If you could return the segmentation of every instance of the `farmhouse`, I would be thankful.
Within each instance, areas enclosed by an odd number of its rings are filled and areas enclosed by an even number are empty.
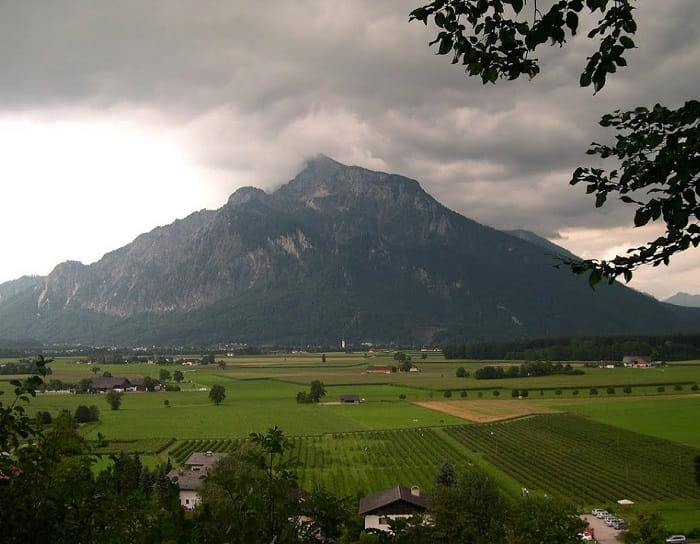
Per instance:
[[[652,366],[651,357],[646,356],[633,355],[635,356],[623,356],[623,366],[630,368],[651,368]]]
[[[396,367],[392,365],[372,365],[368,366],[365,372],[368,373],[376,373],[389,374],[393,373],[397,371]]]
[[[390,532],[389,521],[400,518],[409,518],[415,515],[424,515],[427,507],[427,498],[416,486],[409,488],[398,485],[396,486],[360,500],[359,509],[359,514],[365,517],[364,529],[372,529]]]
[[[202,479],[217,461],[224,457],[226,453],[214,453],[210,451],[206,452],[196,452],[191,455],[185,463],[187,470],[172,470],[167,474],[171,480],[178,485],[180,505],[187,510],[193,510],[201,500],[197,491],[201,488],[203,483]]]
[[[90,380],[90,385],[89,390],[92,392],[99,392],[103,393],[112,390],[120,392],[130,390],[134,390],[133,387],[128,379],[124,377],[95,377]]]

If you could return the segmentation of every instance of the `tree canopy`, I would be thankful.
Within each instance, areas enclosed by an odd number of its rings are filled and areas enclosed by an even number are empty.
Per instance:
[[[639,227],[658,221],[664,224],[665,234],[608,261],[595,259],[562,261],[576,273],[589,273],[589,282],[593,287],[605,277],[610,283],[620,276],[630,282],[633,271],[641,265],[667,265],[671,256],[700,244],[700,102],[691,100],[675,110],[658,104],[650,108],[641,106],[630,111],[616,111],[603,117],[599,124],[617,130],[614,145],[593,143],[587,153],[604,159],[614,158],[620,166],[607,172],[601,168],[581,167],[576,169],[570,181],[572,185],[585,183],[587,192],[595,195],[595,207],[601,207],[612,194],[625,203],[635,206],[634,225]],[[435,0],[412,11],[409,18],[427,24],[431,19],[439,30],[431,45],[437,45],[439,55],[451,55],[453,64],[462,63],[468,76],[480,76],[483,83],[494,83],[499,79],[513,80],[523,75],[533,78],[541,72],[538,59],[532,55],[539,47],[547,44],[563,46],[579,31],[580,14],[601,17],[586,36],[599,42],[597,50],[588,58],[578,82],[583,87],[593,86],[595,94],[602,90],[610,74],[627,65],[624,53],[637,46],[632,38],[637,29],[631,0],[557,0],[543,13],[533,0],[531,10],[525,10],[527,0]]]
[[[214,404],[218,405],[222,403],[226,397],[225,388],[221,384],[216,384],[211,387],[209,394],[209,398]]]

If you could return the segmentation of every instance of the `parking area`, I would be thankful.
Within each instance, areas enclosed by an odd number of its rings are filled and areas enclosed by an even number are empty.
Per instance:
[[[607,526],[603,520],[599,519],[594,516],[589,514],[582,516],[588,523],[591,528],[593,528],[596,541],[602,544],[617,544],[618,542],[617,536],[621,532],[619,531]]]

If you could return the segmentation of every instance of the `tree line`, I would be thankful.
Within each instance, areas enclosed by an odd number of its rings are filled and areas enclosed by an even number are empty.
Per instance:
[[[503,340],[488,341],[474,340],[444,345],[442,349],[445,359],[491,359],[557,361],[598,361],[602,360],[621,361],[625,355],[648,355],[654,360],[668,361],[696,359],[700,357],[700,335],[676,335],[672,336],[627,336],[605,337],[573,337]]]
[[[485,366],[478,369],[474,372],[475,379],[499,379],[508,378],[531,377],[559,374],[572,375],[579,375],[584,374],[583,370],[572,368],[570,364],[554,363],[548,362],[537,361],[533,362],[526,362],[518,366],[514,365],[506,368],[502,366]]]

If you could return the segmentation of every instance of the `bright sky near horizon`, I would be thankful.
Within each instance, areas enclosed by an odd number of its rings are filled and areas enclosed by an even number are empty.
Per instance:
[[[0,283],[27,274],[46,274],[62,260],[94,261],[145,232],[200,209],[221,207],[237,188],[250,184],[270,191],[295,176],[305,158],[322,152],[341,162],[401,174],[418,180],[423,188],[448,207],[482,223],[501,229],[526,228],[586,258],[607,258],[652,238],[658,230],[631,228],[633,210],[616,201],[598,210],[583,188],[567,185],[573,168],[590,160],[584,153],[591,142],[614,138],[596,124],[605,112],[660,102],[675,107],[696,96],[700,85],[700,3],[693,0],[637,1],[637,49],[627,55],[629,66],[614,74],[599,95],[578,87],[578,75],[593,47],[583,32],[563,49],[553,48],[542,55],[542,73],[535,79],[485,86],[427,46],[435,30],[407,20],[413,5],[402,0],[345,2],[317,0],[219,3],[66,0],[62,2],[16,2],[4,6],[0,25],[3,83],[0,87],[0,227],[3,257]],[[679,291],[700,294],[700,249],[673,258],[670,266],[637,271],[631,286],[663,299]]]

